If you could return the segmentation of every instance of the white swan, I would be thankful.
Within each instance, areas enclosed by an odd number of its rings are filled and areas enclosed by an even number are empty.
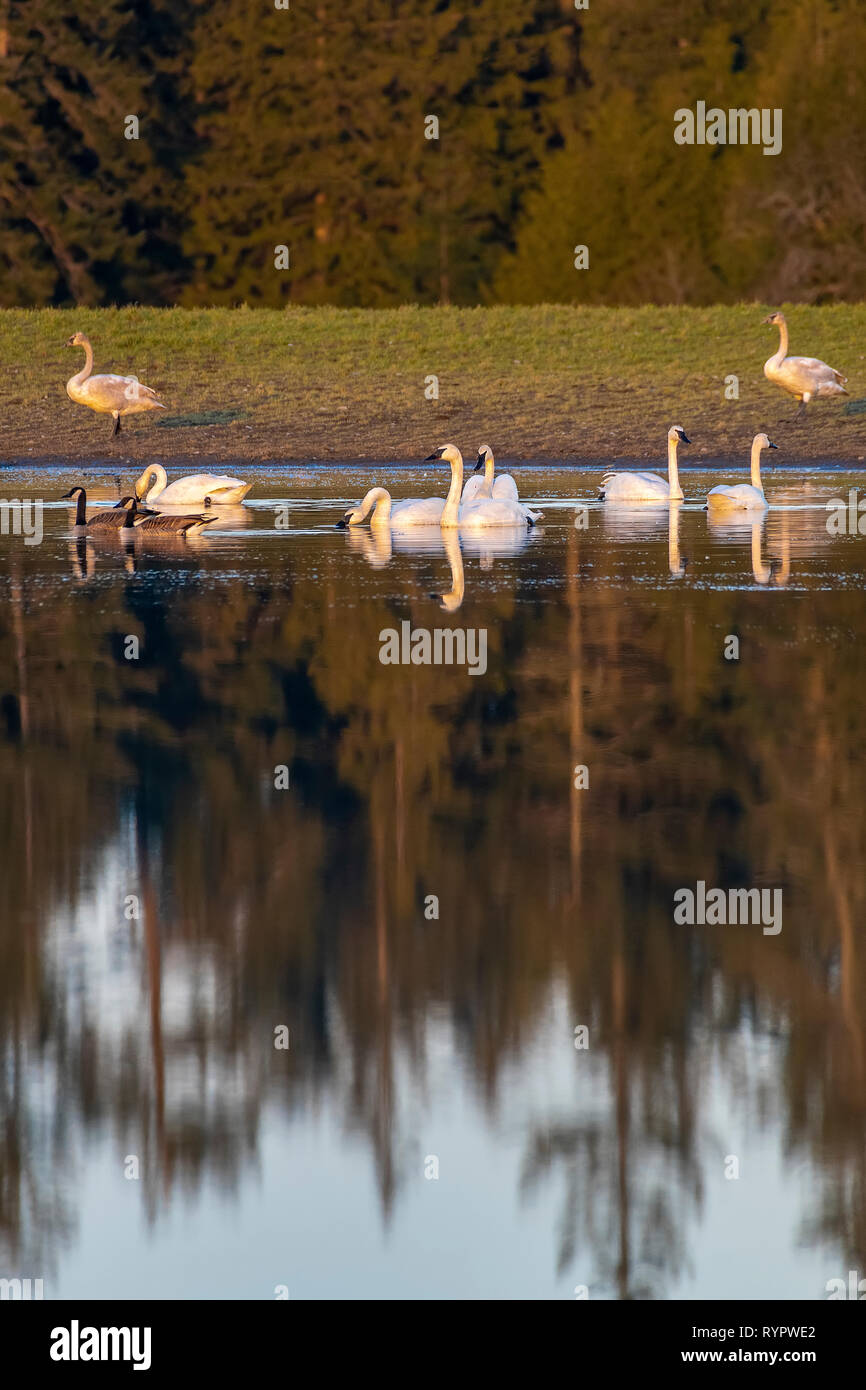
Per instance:
[[[87,406],[97,412],[112,414],[114,421],[112,437],[120,432],[120,417],[131,414],[166,408],[159,400],[155,391],[139,382],[138,377],[109,374],[92,375],[93,361],[93,348],[87,336],[77,331],[67,340],[66,347],[83,347],[86,355],[84,367],[68,381],[66,386],[67,394],[73,402]]]
[[[707,508],[718,513],[725,510],[765,510],[769,507],[763,490],[760,471],[760,456],[763,449],[778,449],[765,433],[760,433],[754,436],[751,448],[751,484],[727,485],[720,485],[712,489],[707,495]]]
[[[667,503],[672,500],[683,500],[683,493],[679,483],[677,463],[677,450],[679,442],[690,444],[689,440],[681,426],[675,425],[668,432],[668,481],[656,474],[643,472],[627,473],[609,473],[604,475],[599,497],[608,502],[625,503],[646,502]]]
[[[475,467],[463,489],[461,500],[463,504],[481,497],[490,497],[517,502],[519,498],[517,485],[511,475],[499,473],[494,479],[495,462],[493,453],[489,445],[483,444],[479,446]],[[477,476],[483,467],[484,477]]]
[[[777,352],[765,362],[763,370],[766,378],[799,399],[798,416],[804,411],[806,406],[813,398],[849,394],[845,389],[846,377],[819,359],[812,358],[787,356],[788,344],[788,331],[786,319],[783,313],[776,311],[762,322],[779,327],[780,340]]]
[[[443,445],[423,461],[427,463],[440,459],[450,464],[452,473],[450,489],[441,516],[440,523],[443,528],[458,526],[469,529],[498,526],[532,526],[541,517],[541,513],[532,511],[523,505],[506,499],[478,498],[461,506],[461,493],[463,478],[463,457],[456,445]]]
[[[148,465],[135,484],[136,497],[152,505],[158,498],[160,505],[183,505],[209,503],[227,504],[240,502],[251,489],[253,484],[232,476],[205,474],[189,475],[168,485],[166,469],[159,463]]]
[[[375,487],[368,491],[359,506],[346,511],[343,518],[336,524],[340,529],[362,524],[372,510],[370,522],[371,527],[438,526],[446,502],[442,498],[408,499],[394,503],[388,491],[382,487]]]

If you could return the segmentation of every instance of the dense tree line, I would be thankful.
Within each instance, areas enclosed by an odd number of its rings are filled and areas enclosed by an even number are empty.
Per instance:
[[[670,0],[648,7],[643,0],[577,9],[572,0],[417,0],[295,1],[285,9],[270,0],[95,0],[86,8],[58,7],[47,0],[0,0],[0,305],[111,303],[392,305],[407,302],[692,302],[858,298],[866,292],[866,184],[859,152],[866,123],[866,92],[859,73],[866,15],[858,0]],[[760,146],[675,145],[674,112],[700,101],[709,106],[782,109],[783,150],[768,158]],[[574,265],[577,245],[588,247],[588,269]]]

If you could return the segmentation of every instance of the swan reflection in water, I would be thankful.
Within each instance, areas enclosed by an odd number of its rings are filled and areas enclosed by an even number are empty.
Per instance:
[[[603,513],[604,529],[614,539],[648,543],[662,540],[666,527],[668,542],[668,560],[670,575],[675,578],[684,578],[690,562],[688,557],[680,555],[680,516],[683,504],[679,499],[664,505],[606,508]]]
[[[532,540],[544,533],[540,528],[520,527],[493,527],[489,531],[470,534],[460,533],[457,528],[417,528],[402,530],[390,527],[371,528],[347,527],[343,532],[349,547],[360,555],[373,569],[383,569],[389,564],[394,554],[444,555],[451,568],[451,590],[431,594],[447,612],[455,612],[462,605],[465,591],[464,556],[478,559],[482,570],[490,571],[496,558],[508,558],[521,552]]]
[[[741,541],[749,533],[751,566],[755,583],[764,586],[784,587],[788,582],[791,574],[789,521],[786,513],[781,512],[781,557],[770,557],[765,561],[762,554],[765,537],[766,513],[759,517],[744,515],[740,520],[728,515],[723,523],[708,516],[708,528],[715,537]]]

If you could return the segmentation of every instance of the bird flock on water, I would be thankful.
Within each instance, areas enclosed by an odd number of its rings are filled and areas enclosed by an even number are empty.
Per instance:
[[[487,443],[479,447],[473,471],[464,483],[464,459],[456,444],[438,446],[423,462],[441,461],[450,465],[451,483],[447,496],[393,500],[387,489],[373,486],[356,507],[349,508],[337,523],[339,528],[358,527],[369,520],[370,529],[430,527],[471,532],[494,527],[525,528],[534,526],[544,514],[520,502],[517,485],[509,474],[497,473],[493,451]],[[123,497],[115,507],[87,515],[86,491],[77,485],[63,497],[76,503],[75,532],[138,532],[186,537],[199,534],[219,518],[213,507],[241,503],[253,485],[236,477],[208,474],[189,475],[170,483],[162,464],[149,464],[135,483],[134,493]],[[124,416],[166,408],[155,391],[131,375],[93,374],[93,348],[86,334],[75,332],[66,345],[85,350],[85,366],[66,383],[71,401],[113,418],[112,436],[119,434]],[[764,322],[779,328],[779,349],[763,364],[766,379],[798,399],[798,418],[813,399],[847,394],[845,376],[818,358],[788,356],[788,325],[784,314],[775,311]],[[598,496],[607,505],[665,504],[684,500],[677,464],[679,446],[691,443],[682,426],[673,425],[667,435],[667,479],[654,472],[620,471],[605,473]],[[749,484],[717,485],[705,497],[710,514],[759,513],[769,508],[761,477],[761,453],[778,447],[761,431],[752,439]],[[205,506],[206,512],[181,515],[163,512],[162,507]]]

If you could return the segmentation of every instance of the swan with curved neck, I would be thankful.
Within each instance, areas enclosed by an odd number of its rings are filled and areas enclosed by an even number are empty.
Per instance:
[[[139,382],[138,377],[109,374],[92,375],[93,351],[90,341],[84,333],[76,332],[67,340],[66,347],[82,347],[85,352],[85,363],[82,369],[67,381],[66,392],[73,402],[87,406],[98,413],[110,413],[114,420],[112,437],[120,432],[120,418],[131,414],[166,409],[153,389]]]
[[[720,485],[712,489],[707,496],[707,508],[715,512],[741,510],[755,511],[768,509],[768,505],[763,488],[760,470],[760,456],[764,449],[775,449],[779,447],[771,442],[765,433],[755,434],[751,447],[750,466],[751,484],[727,485]]]
[[[775,354],[766,361],[763,368],[766,378],[799,399],[797,417],[803,413],[807,404],[814,398],[849,394],[844,387],[847,378],[820,359],[788,356],[788,328],[785,316],[782,312],[775,312],[762,322],[778,327],[780,335],[779,346]]]
[[[677,451],[679,443],[691,444],[681,425],[673,425],[668,432],[668,476],[667,480],[654,473],[646,472],[624,473],[611,473],[604,475],[599,497],[605,501],[625,504],[651,502],[662,503],[684,499],[678,476]]]
[[[382,487],[374,487],[368,491],[359,506],[347,510],[336,526],[341,529],[362,524],[370,513],[370,528],[416,526],[438,526],[445,503],[442,498],[408,499],[394,503],[388,490]]]
[[[161,505],[224,504],[238,503],[244,499],[253,484],[232,476],[207,474],[189,475],[169,484],[165,468],[157,463],[147,466],[135,484],[136,497],[150,504],[158,500]]]
[[[483,497],[490,497],[517,502],[519,498],[518,488],[514,480],[510,475],[501,473],[495,475],[495,461],[492,449],[486,443],[479,446],[474,470],[466,482],[462,494],[462,504]],[[483,477],[478,476],[483,468]]]
[[[440,459],[451,464],[451,483],[439,524],[444,528],[459,526],[474,529],[498,526],[532,526],[542,516],[519,503],[502,498],[476,498],[461,506],[461,495],[464,465],[462,455],[457,445],[447,444],[436,449],[424,462],[432,462]]]

